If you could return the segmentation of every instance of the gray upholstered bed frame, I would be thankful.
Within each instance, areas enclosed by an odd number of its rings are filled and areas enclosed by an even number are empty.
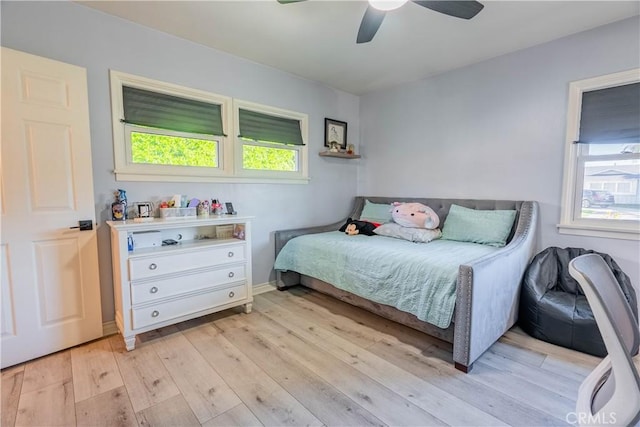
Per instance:
[[[386,305],[376,303],[337,288],[330,284],[292,271],[283,272],[277,271],[277,285],[280,290],[300,284],[319,291],[392,320],[424,332],[453,344],[453,359],[457,368],[465,372],[470,370],[474,361],[516,323],[521,279],[524,272],[534,253],[536,228],[538,220],[538,203],[528,201],[516,201],[374,197],[356,197],[353,212],[348,216],[359,219],[366,199],[373,203],[418,202],[431,207],[439,216],[442,226],[452,204],[483,210],[515,209],[518,213],[506,246],[491,254],[459,267],[456,295],[456,305],[453,322],[446,330],[419,320],[413,315]],[[300,235],[338,230],[345,220],[330,225],[275,232],[276,256],[288,240]]]

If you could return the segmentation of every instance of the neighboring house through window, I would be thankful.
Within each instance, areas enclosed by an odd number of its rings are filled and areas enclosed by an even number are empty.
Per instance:
[[[570,88],[567,121],[567,145],[565,161],[562,214],[558,230],[562,233],[631,239],[639,239],[640,232],[640,69],[572,82]]]

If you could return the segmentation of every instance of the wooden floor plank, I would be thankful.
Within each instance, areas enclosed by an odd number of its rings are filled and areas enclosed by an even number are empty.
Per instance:
[[[210,325],[205,325],[182,332],[240,398],[243,402],[264,425],[273,426],[323,425],[318,419],[237,348]]]
[[[380,333],[372,328],[363,328],[358,331],[343,329],[341,325],[344,323],[343,316],[337,313],[333,313],[326,308],[308,301],[303,298],[297,298],[293,304],[290,303],[286,306],[297,315],[302,317],[312,322],[323,321],[334,333],[343,337],[364,348],[373,345],[381,339]],[[281,292],[272,292],[264,295],[264,298],[276,304],[280,304],[286,302]]]
[[[48,386],[52,384],[65,383],[72,380],[72,373],[70,351],[66,350],[36,359],[27,363],[25,367],[22,389],[23,394],[38,390]]]
[[[180,391],[155,352],[152,346],[138,346],[134,351],[127,351],[120,336],[114,335],[109,340],[117,363],[134,410],[136,413],[174,396],[179,395]]]
[[[505,357],[515,361],[535,367],[540,367],[543,363],[547,356],[547,355],[533,350],[522,347],[519,345],[508,344],[501,341],[497,341],[491,346],[490,350]]]
[[[146,345],[153,345],[153,343],[165,337],[169,337],[176,334],[180,334],[180,329],[179,325],[171,325],[164,327],[160,328],[146,332],[137,336],[137,344],[136,348],[143,347]]]
[[[182,395],[178,395],[136,413],[137,418],[140,426],[152,427],[155,426],[159,427],[164,426],[168,427],[173,426],[188,427],[192,426],[197,427],[201,425]]]
[[[594,356],[549,343],[533,338],[525,333],[522,329],[517,326],[505,333],[501,340],[506,343],[513,344],[545,354],[556,358],[569,360],[576,364],[592,369],[602,360],[602,358]]]
[[[540,367],[545,370],[561,378],[565,378],[577,382],[582,382],[593,369],[590,369],[566,359],[560,359],[548,356],[544,361]]]
[[[16,368],[9,368],[2,371],[1,380],[1,413],[0,426],[13,426],[15,423],[22,386],[24,374],[24,365],[20,365]]]
[[[5,375],[10,376],[16,373],[23,372],[24,372],[26,365],[26,363],[20,363],[22,364],[13,365],[13,366],[2,369],[2,375]]]
[[[582,382],[587,375],[593,370],[602,359],[600,358],[545,342],[531,337],[525,333],[522,329],[516,326],[506,333],[500,340],[505,345],[522,354],[533,351],[544,354],[544,359],[540,367],[561,379],[565,378],[574,382]]]
[[[263,425],[249,409],[246,405],[240,404],[235,407],[201,425],[204,427],[221,427],[238,426],[255,427]]]
[[[70,352],[73,377],[74,393],[76,402],[84,400],[110,390],[123,386],[123,382],[110,345],[107,340],[99,340],[73,348]]]
[[[154,348],[193,412],[201,423],[205,422],[240,404],[240,399],[188,340],[181,334],[175,334],[160,340],[154,344]]]
[[[575,410],[575,402],[560,395],[516,377],[506,375],[500,370],[486,364],[481,361],[475,361],[473,370],[470,374],[473,378],[489,387],[503,391],[518,399],[522,402],[558,419],[559,421],[564,422],[567,413]]]
[[[77,422],[77,426],[109,427],[107,426],[132,427],[139,425],[126,390],[124,386],[119,387],[79,402],[75,405]]]
[[[580,382],[574,380],[563,376],[559,376],[541,368],[533,367],[512,360],[500,354],[494,352],[490,350],[484,353],[479,360],[486,364],[495,368],[507,375],[512,375],[519,378],[565,397],[575,402]]]
[[[350,305],[330,296],[301,287],[296,287],[286,292],[272,292],[265,295],[265,299],[273,295],[284,295],[296,305],[308,305],[322,311],[323,316],[318,320],[340,318],[340,325],[333,332],[347,339],[358,334],[364,334],[371,337],[372,341],[378,342],[384,339],[388,341],[397,340],[411,344],[425,349],[432,345],[438,345],[449,350],[449,360],[453,363],[451,355],[452,351],[452,344],[446,342],[382,317],[360,308]],[[274,302],[273,299],[267,301]]]
[[[442,363],[450,357],[448,342],[441,346],[442,341],[436,340],[431,342],[432,346],[426,346],[420,342],[420,332],[417,337],[412,334],[407,337],[402,329],[410,329],[398,324],[392,333],[381,342],[388,342],[400,348],[411,349],[419,354],[426,355],[431,364],[439,367],[446,372],[454,368]],[[536,373],[524,374],[524,370],[535,372],[535,367],[540,365],[544,362],[546,355],[535,351],[531,351],[518,345],[514,348],[507,348],[501,344],[497,344],[498,350],[496,357],[503,359],[505,365],[509,366],[514,370],[516,366],[523,371],[518,371],[521,377],[532,379]],[[486,392],[480,396],[472,393],[462,393],[463,387],[457,389],[450,386],[450,381],[436,381],[433,376],[428,376],[423,373],[419,376],[431,382],[435,382],[439,387],[447,390],[452,393],[471,401],[482,400],[491,396],[492,392]],[[332,305],[331,312],[340,311],[335,306],[343,305],[345,310],[350,310],[347,305],[332,298],[315,292],[301,292],[300,295],[309,300],[314,299],[320,304]],[[522,420],[531,420],[531,424],[544,424],[553,418],[539,410],[525,405],[526,413],[520,414]],[[552,391],[554,385],[559,385],[560,394],[573,400],[578,391],[570,392],[578,384],[571,380],[565,381],[565,377],[556,377],[550,385]],[[503,420],[510,424],[517,424],[518,417],[511,416],[518,413],[518,409],[507,412],[507,419]],[[341,325],[342,329],[361,328],[362,324],[352,321]],[[477,389],[478,385],[485,390],[489,388],[472,380],[473,375],[461,376],[467,384],[471,379]],[[507,394],[499,392],[500,396],[493,396],[497,401],[484,407],[491,408],[503,399]],[[504,404],[521,406],[523,402],[510,398],[510,402],[501,402]],[[545,371],[538,369],[541,379],[550,378]],[[505,418],[498,409],[494,414],[499,417]],[[564,416],[564,414],[556,414],[555,423],[558,416]],[[260,302],[254,306],[261,308]],[[291,299],[290,301],[297,303],[297,300]],[[539,341],[526,337],[531,341]],[[476,406],[483,407],[479,402]],[[383,351],[378,356],[383,357]],[[375,350],[377,345],[370,348]],[[509,360],[508,355],[514,358]],[[490,352],[488,356],[492,361]],[[516,363],[513,359],[521,361]],[[319,321],[320,326],[324,323]]]
[[[501,348],[510,352],[512,358],[514,354],[518,354],[521,358],[525,355],[542,354],[544,358],[541,364],[536,365],[558,377],[580,382],[593,370],[602,359],[576,351],[557,346],[520,334],[508,331],[492,349]]]
[[[247,316],[247,323],[265,340],[288,354],[301,364],[331,384],[355,402],[388,425],[445,425],[444,422],[395,393],[343,361],[337,359],[319,347],[304,340],[286,328],[268,318],[263,318],[256,312],[251,316]]]
[[[247,328],[238,328],[225,331],[224,336],[251,359],[326,425],[383,425],[384,423],[365,410],[338,390],[308,369],[302,366],[284,352],[279,351],[277,347],[267,343],[253,331]]]
[[[537,426],[557,424],[557,419],[523,403],[517,399],[474,380],[472,375],[465,374],[457,370],[450,364],[441,360],[441,356],[433,352],[443,351],[433,347],[425,352],[407,345],[383,341],[367,349],[367,350],[392,363],[428,381],[446,391],[455,395],[467,403],[483,410],[510,425],[517,426]]]
[[[21,394],[15,426],[68,426],[76,424],[75,409],[72,380],[68,380],[48,385],[33,391]]]
[[[452,345],[312,290],[301,288],[255,296],[254,313],[244,314],[241,309],[232,309],[138,335],[136,350],[127,353],[122,338],[118,335],[2,370],[2,426],[163,425],[247,426],[272,425],[383,425],[506,424],[518,426],[566,425],[566,414],[574,410],[577,387],[601,359],[533,339],[516,326],[480,357],[468,375],[452,368]]]
[[[419,407],[448,424],[455,425],[505,425],[502,421],[476,407],[469,405],[455,396],[373,354],[324,328],[300,318],[296,318],[286,307],[280,306],[276,307],[271,306],[263,311],[264,315],[288,327],[294,333],[304,339],[320,347],[338,359],[352,366],[357,370],[397,393],[401,397]],[[458,409],[451,412],[452,406]],[[261,311],[261,307],[256,308]]]

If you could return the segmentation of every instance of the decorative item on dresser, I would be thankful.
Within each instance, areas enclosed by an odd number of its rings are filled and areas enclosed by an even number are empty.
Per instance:
[[[251,311],[252,301],[251,248],[251,217],[243,216],[177,220],[168,221],[159,219],[149,223],[135,223],[131,221],[106,221],[111,230],[112,258],[116,324],[125,341],[127,350],[134,350],[136,335],[151,330],[233,307],[243,305],[247,314]],[[137,233],[147,233],[151,231],[160,232],[165,243],[161,246],[140,248],[135,246],[130,251],[128,245]],[[242,229],[243,233],[224,233],[229,227]]]

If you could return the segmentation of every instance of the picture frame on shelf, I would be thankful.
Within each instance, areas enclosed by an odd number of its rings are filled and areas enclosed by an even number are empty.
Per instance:
[[[324,143],[325,147],[331,148],[332,144],[337,142],[341,150],[346,150],[347,146],[347,122],[340,121],[328,118],[325,118],[325,141]],[[335,143],[333,145],[335,148]]]

